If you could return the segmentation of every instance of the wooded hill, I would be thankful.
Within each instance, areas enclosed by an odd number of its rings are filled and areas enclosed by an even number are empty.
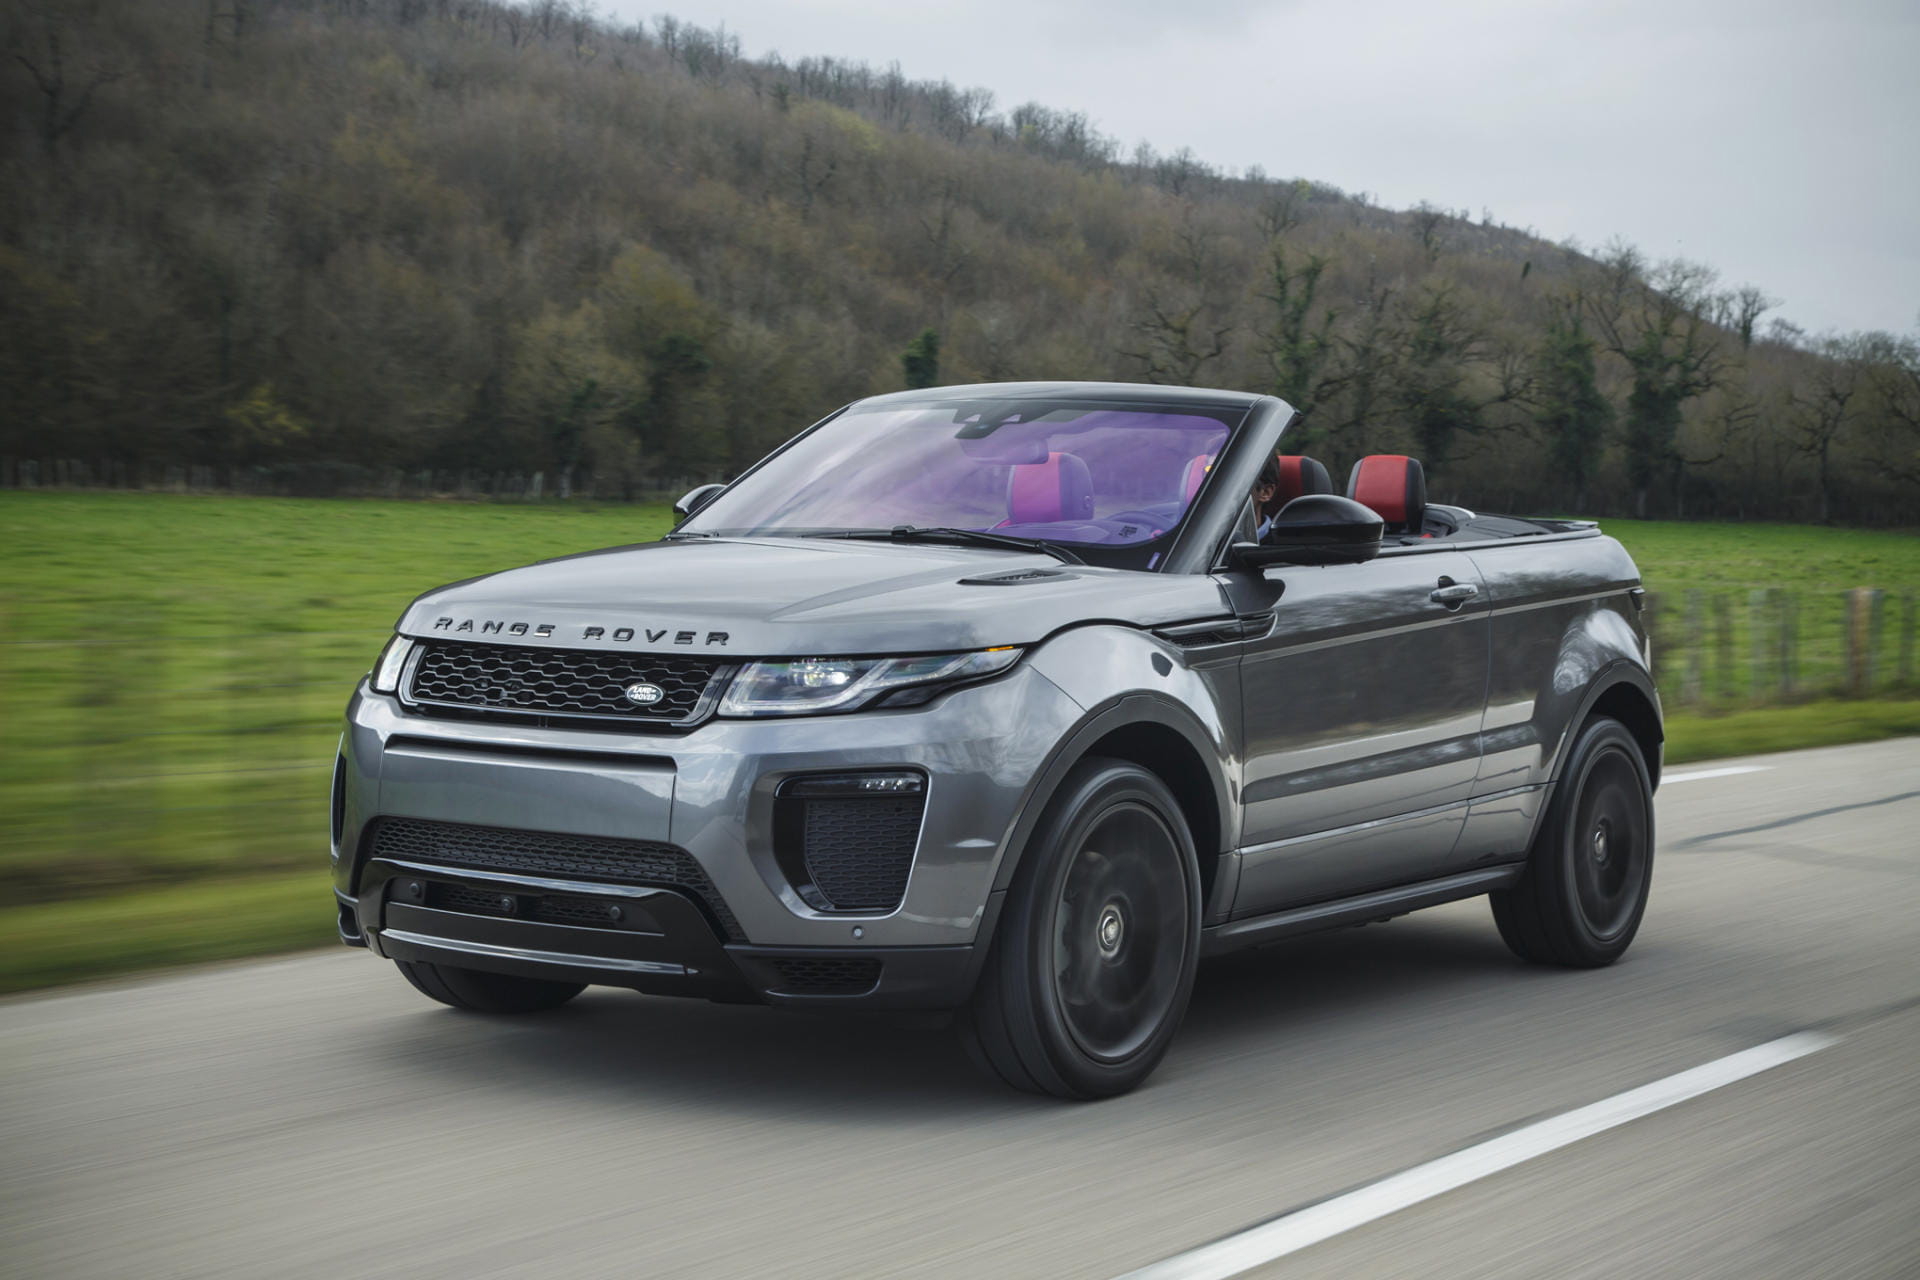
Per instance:
[[[1911,336],[1805,334],[1767,319],[1773,303],[1758,287],[1724,288],[1704,266],[1648,263],[1622,245],[1588,256],[1492,220],[1425,206],[1400,213],[1315,182],[1218,172],[1189,153],[1124,152],[1081,115],[830,59],[747,61],[734,38],[672,21],[617,28],[562,0],[5,0],[0,221],[0,456],[228,467],[302,491],[350,490],[391,469],[563,471],[607,496],[734,470],[847,399],[911,384],[1047,377],[1166,381],[1273,391],[1307,412],[1305,445],[1337,470],[1364,452],[1404,450],[1427,460],[1434,494],[1489,508],[1920,522],[1920,348]]]

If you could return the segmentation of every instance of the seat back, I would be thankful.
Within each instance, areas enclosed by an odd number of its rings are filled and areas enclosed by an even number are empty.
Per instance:
[[[1423,467],[1417,460],[1404,455],[1369,455],[1356,462],[1350,474],[1346,495],[1380,514],[1389,534],[1423,534],[1426,503]]]
[[[1008,524],[1050,523],[1066,520],[1087,520],[1093,516],[1094,502],[1090,472],[1084,460],[1071,453],[1051,452],[1045,462],[1014,465],[1009,482],[1008,501]]]
[[[1192,457],[1186,466],[1182,487],[1183,500],[1190,504],[1203,484],[1214,460],[1214,455],[1204,454]]]
[[[1275,495],[1269,509],[1276,511],[1294,498],[1311,494],[1332,494],[1336,491],[1327,468],[1317,460],[1303,455],[1278,455],[1276,459],[1278,476]]]

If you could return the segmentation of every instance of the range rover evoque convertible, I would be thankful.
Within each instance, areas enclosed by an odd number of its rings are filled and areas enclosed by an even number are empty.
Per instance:
[[[1485,894],[1501,937],[1524,960],[1576,968],[1608,965],[1630,945],[1648,900],[1662,733],[1633,561],[1592,523],[1489,515],[1426,501],[1421,465],[1407,456],[1361,457],[1340,494],[1322,464],[1286,450],[1295,412],[1279,399],[1245,393],[1123,384],[1020,383],[917,390],[856,401],[802,432],[731,483],[689,492],[663,540],[540,562],[430,591],[413,602],[350,705],[332,789],[332,853],[341,939],[389,959],[427,996],[464,1010],[517,1015],[559,1006],[589,985],[819,1009],[950,1010],[975,1054],[1014,1087],[1078,1099],[1120,1094],[1147,1078],[1177,1032],[1201,957]]]

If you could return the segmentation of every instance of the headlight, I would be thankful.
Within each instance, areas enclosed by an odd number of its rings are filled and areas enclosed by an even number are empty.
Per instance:
[[[1016,663],[1022,650],[1009,647],[964,653],[895,658],[815,659],[747,664],[734,679],[718,710],[720,715],[746,717],[789,715],[848,710],[883,700],[889,705],[909,705],[926,701],[949,685],[998,674]]]
[[[370,675],[370,683],[373,691],[385,694],[397,693],[401,672],[413,648],[413,641],[397,634],[384,647]]]

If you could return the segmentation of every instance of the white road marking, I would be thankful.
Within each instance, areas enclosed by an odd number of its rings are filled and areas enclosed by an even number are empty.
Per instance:
[[[1702,1065],[1602,1101],[1549,1118],[1333,1198],[1281,1216],[1222,1239],[1127,1274],[1120,1280],[1223,1280],[1565,1146],[1838,1044],[1839,1036],[1813,1031],[1796,1033]]]
[[[1773,766],[1740,765],[1696,770],[1674,774],[1666,774],[1661,779],[1661,785],[1765,771]]]

